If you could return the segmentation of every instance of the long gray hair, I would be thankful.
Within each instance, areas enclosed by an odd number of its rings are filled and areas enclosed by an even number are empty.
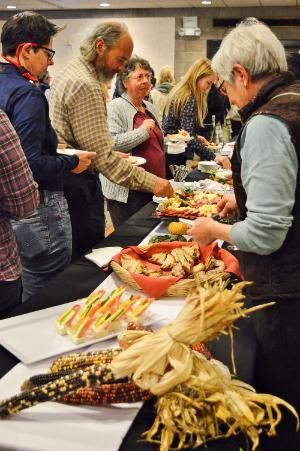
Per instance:
[[[81,54],[86,61],[90,62],[94,61],[97,55],[96,48],[96,44],[98,40],[102,39],[104,42],[108,50],[116,46],[117,43],[124,34],[128,33],[128,28],[124,23],[118,22],[105,22],[98,25],[97,26],[90,35],[88,35],[82,44],[80,48]]]

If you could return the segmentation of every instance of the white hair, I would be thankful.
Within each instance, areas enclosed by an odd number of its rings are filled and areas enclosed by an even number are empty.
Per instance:
[[[284,47],[269,27],[258,21],[247,21],[247,19],[230,32],[223,40],[219,49],[212,60],[212,67],[214,72],[230,83],[232,82],[232,72],[234,64],[239,64],[249,71],[251,79],[257,79],[273,73],[279,73],[287,71],[287,64]]]

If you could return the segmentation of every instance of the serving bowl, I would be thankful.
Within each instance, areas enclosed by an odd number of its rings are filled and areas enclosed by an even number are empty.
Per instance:
[[[200,161],[198,164],[198,169],[202,171],[203,172],[208,172],[212,170],[215,171],[219,169],[219,165],[214,161],[213,160],[209,161]]]

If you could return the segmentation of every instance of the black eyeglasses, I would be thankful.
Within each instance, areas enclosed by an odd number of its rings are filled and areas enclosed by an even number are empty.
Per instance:
[[[55,55],[55,51],[51,49],[41,45],[37,45],[36,48],[39,48],[45,50],[48,56],[48,58],[51,62],[52,61]]]

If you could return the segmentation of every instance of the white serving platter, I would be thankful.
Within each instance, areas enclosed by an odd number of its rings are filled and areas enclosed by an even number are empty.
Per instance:
[[[0,344],[17,357],[23,364],[31,364],[62,353],[69,353],[90,345],[100,342],[105,341],[117,336],[120,332],[126,328],[125,324],[120,329],[113,332],[104,337],[96,339],[88,339],[79,344],[74,344],[67,335],[61,335],[57,333],[55,326],[55,319],[70,307],[76,303],[81,303],[76,301],[26,314],[0,321]],[[144,325],[149,326],[164,319],[164,316],[153,311],[151,306],[144,316]]]

